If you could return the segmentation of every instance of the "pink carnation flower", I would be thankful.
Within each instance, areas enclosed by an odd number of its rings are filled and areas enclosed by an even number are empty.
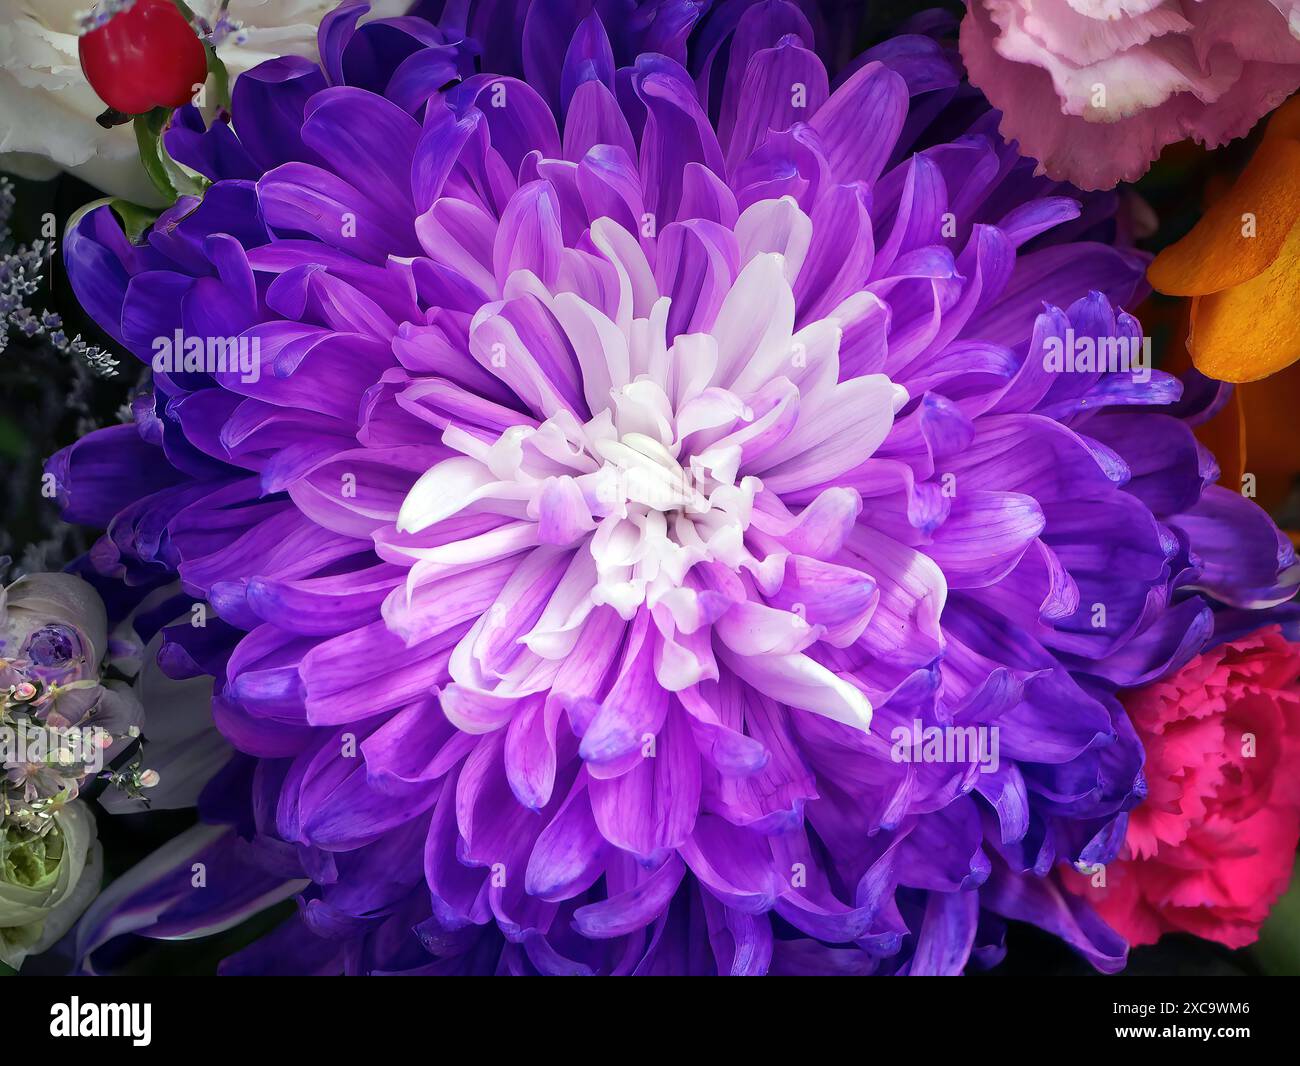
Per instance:
[[[1040,161],[1040,171],[1092,191],[1142,176],[1166,145],[1189,137],[1212,148],[1240,136],[1300,87],[1300,0],[969,0],[959,42],[970,78],[1005,115],[999,130],[1008,140],[1018,140],[1023,153]]]
[[[1167,680],[1128,693],[1123,700],[1147,752],[1148,799],[1131,813],[1123,859],[1106,868],[1104,888],[1093,877],[1065,875],[1066,886],[1090,899],[1103,918],[1132,944],[1152,943],[1167,932],[1186,932],[1236,948],[1253,942],[1271,907],[1288,885],[1300,830],[1300,779],[1294,771],[1300,751],[1300,645],[1286,642],[1275,625],[1201,655]]]

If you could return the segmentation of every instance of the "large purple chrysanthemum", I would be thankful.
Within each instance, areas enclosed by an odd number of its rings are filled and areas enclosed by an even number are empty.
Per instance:
[[[70,516],[109,526],[91,562],[142,587],[179,578],[221,621],[170,627],[160,660],[172,674],[216,673],[215,723],[242,755],[207,791],[208,816],[231,822],[174,843],[157,879],[112,889],[82,933],[86,950],[129,928],[157,935],[224,924],[269,900],[300,892],[300,913],[228,964],[233,972],[953,972],[998,958],[1006,918],[1036,922],[1107,970],[1122,966],[1126,945],[1056,881],[1059,863],[1109,859],[1142,792],[1142,751],[1113,692],[1179,666],[1213,639],[1217,620],[1289,596],[1291,548],[1253,504],[1224,489],[1184,420],[1193,406],[1167,374],[1050,370],[1054,345],[1140,337],[1124,307],[1142,284],[1142,258],[1111,244],[1113,201],[1050,184],[997,138],[993,116],[930,36],[899,36],[827,77],[828,30],[810,3],[730,2],[501,2],[472,5],[468,26],[420,17],[356,24],[363,5],[345,3],[320,28],[322,65],[282,58],[240,77],[230,126],[179,114],[171,151],[215,180],[201,201],[181,200],[136,247],[101,208],[67,239],[68,269],[84,306],[127,348],[149,361],[160,337],[256,339],[261,374],[171,366],[136,405],[136,423],[92,434],[52,461]],[[997,744],[956,754],[915,743],[935,728]],[[207,888],[190,889],[194,856],[206,856]]]

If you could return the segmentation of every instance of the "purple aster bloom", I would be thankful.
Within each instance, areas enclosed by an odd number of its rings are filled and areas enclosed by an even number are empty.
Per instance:
[[[321,64],[280,58],[239,78],[229,125],[181,111],[167,141],[176,156],[215,180],[201,200],[183,199],[133,246],[105,208],[87,215],[65,247],[78,298],[120,343],[148,362],[174,337],[245,342],[258,364],[161,363],[133,423],[93,433],[51,460],[69,517],[108,527],[89,560],[101,572],[150,589],[173,575],[220,618],[169,628],[159,662],[174,676],[216,675],[215,724],[241,754],[205,791],[205,825],[111,888],[81,927],[83,953],[131,929],[157,936],[224,925],[292,893],[299,913],[226,964],[228,972],[954,973],[999,959],[1008,918],[1056,933],[1103,971],[1122,967],[1127,945],[1059,884],[1061,863],[1107,861],[1144,791],[1141,748],[1114,692],[1179,667],[1214,639],[1216,620],[1285,601],[1295,582],[1292,547],[1250,501],[1213,485],[1218,471],[1193,437],[1180,381],[1154,370],[1084,361],[1053,370],[1061,346],[1136,353],[1143,257],[1115,243],[1114,200],[1048,182],[996,136],[996,120],[935,38],[904,34],[845,64],[830,58],[851,33],[786,0],[570,4],[510,0],[356,24],[363,5],[344,3],[320,27]],[[209,862],[209,890],[190,891],[190,863]]]

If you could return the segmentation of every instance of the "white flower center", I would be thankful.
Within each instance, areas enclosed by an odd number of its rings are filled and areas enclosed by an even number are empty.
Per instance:
[[[661,385],[643,377],[611,390],[610,406],[584,424],[563,410],[537,426],[513,426],[490,445],[453,427],[444,434],[444,443],[464,453],[464,459],[449,459],[428,472],[411,492],[399,517],[398,528],[414,533],[434,525],[470,505],[537,522],[539,542],[568,547],[586,539],[597,569],[591,602],[613,606],[625,618],[682,583],[695,564],[714,560],[736,568],[749,557],[744,545],[754,496],[763,486],[757,477],[738,477],[741,447],[724,439],[735,424],[752,421],[752,410],[724,389],[702,389],[675,408]]]
[[[651,272],[635,240],[605,219],[593,227],[593,238],[628,279],[641,279],[640,296],[625,290],[609,316],[571,291],[553,295],[524,280],[517,285],[539,301],[561,327],[575,360],[576,381],[545,330],[521,333],[495,306],[482,309],[470,326],[470,353],[528,403],[541,421],[524,416],[492,442],[451,420],[442,441],[461,455],[440,462],[419,479],[400,508],[397,530],[417,534],[462,512],[498,514],[505,524],[496,539],[517,552],[538,545],[577,549],[591,570],[589,605],[610,605],[626,620],[685,584],[692,567],[716,562],[735,572],[759,570],[771,547],[754,557],[746,543],[757,492],[767,491],[774,499],[763,507],[790,520],[779,497],[788,489],[822,482],[866,459],[883,439],[907,393],[880,374],[838,383],[841,316],[877,315],[881,301],[862,293],[833,314],[796,330],[788,261],[782,254],[752,251],[707,331],[666,337],[671,299],[651,296]],[[429,565],[415,567],[408,584],[417,585],[433,564],[424,550],[410,552]],[[778,201],[764,209],[797,215],[793,202]],[[438,561],[455,554],[449,546],[434,553]]]
[[[876,607],[875,584],[843,566],[845,590],[821,620],[807,618],[799,583],[823,581],[863,505],[856,488],[838,481],[871,460],[909,396],[883,373],[841,373],[840,344],[851,327],[854,360],[866,359],[888,326],[888,309],[876,293],[861,291],[798,326],[793,285],[805,256],[811,223],[791,198],[751,204],[735,225],[737,271],[725,293],[707,292],[689,316],[689,331],[674,332],[669,324],[672,298],[663,294],[638,239],[610,219],[596,219],[589,232],[594,252],[577,255],[555,288],[523,269],[505,279],[501,301],[483,306],[468,325],[468,354],[519,400],[513,412],[450,383],[428,399],[426,421],[445,426],[441,441],[455,453],[423,473],[402,502],[395,527],[402,538],[382,538],[381,556],[412,561],[406,582],[384,601],[385,622],[411,646],[438,623],[444,581],[451,610],[483,592],[467,575],[490,564],[485,580],[504,582],[498,594],[452,651],[441,705],[457,727],[472,733],[498,728],[508,701],[552,686],[585,632],[596,642],[613,632],[592,612],[605,605],[627,621],[653,626],[651,653],[656,680],[675,693],[720,675],[715,652],[771,698],[865,729],[872,709],[861,690],[803,651],[823,637],[838,648],[854,640]],[[432,346],[445,349],[447,336],[430,326]]]

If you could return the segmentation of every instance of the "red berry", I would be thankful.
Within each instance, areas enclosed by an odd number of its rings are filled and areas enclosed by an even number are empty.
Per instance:
[[[86,78],[99,97],[111,108],[128,115],[144,114],[158,107],[177,107],[191,101],[195,86],[206,81],[208,57],[193,27],[171,0],[137,0],[130,9],[113,16],[106,24],[82,36],[79,43],[80,62]]]

